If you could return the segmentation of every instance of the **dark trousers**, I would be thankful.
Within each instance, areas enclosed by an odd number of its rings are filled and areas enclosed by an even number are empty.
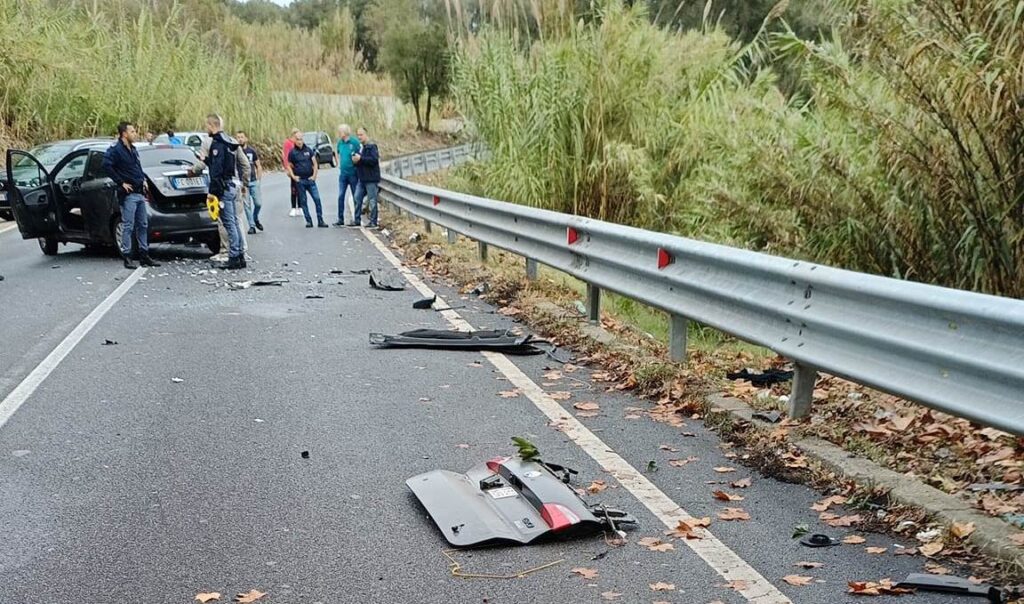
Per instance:
[[[299,192],[296,181],[291,181],[290,191],[291,195],[291,209],[299,209]]]

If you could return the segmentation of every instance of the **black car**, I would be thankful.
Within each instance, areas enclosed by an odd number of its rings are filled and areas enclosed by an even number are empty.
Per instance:
[[[115,142],[113,136],[105,138],[90,138],[58,141],[41,144],[33,148],[30,152],[47,170],[51,170],[54,166],[71,152],[83,149],[105,149]],[[13,214],[6,190],[6,174],[0,174],[0,219],[13,220]]]
[[[303,140],[305,145],[315,149],[317,156],[318,165],[328,164],[332,167],[337,167],[337,161],[330,136],[325,132],[320,131],[318,132],[307,132],[303,134]]]
[[[44,254],[56,255],[59,243],[71,242],[92,246],[119,246],[121,239],[121,219],[117,188],[102,168],[104,150],[84,148],[70,152],[48,169],[40,159],[25,151],[8,150],[6,157],[7,194],[21,234],[26,239],[37,238]],[[175,243],[197,242],[206,244],[212,253],[219,252],[220,242],[216,223],[211,219],[206,208],[207,181],[205,176],[192,177],[186,172],[198,159],[188,147],[163,145],[141,146],[137,148],[148,183],[149,241]]]

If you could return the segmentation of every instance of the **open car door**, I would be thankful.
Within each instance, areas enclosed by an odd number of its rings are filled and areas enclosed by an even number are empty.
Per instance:
[[[53,237],[58,234],[59,227],[57,218],[56,195],[49,173],[35,157],[25,151],[7,150],[6,158],[7,193],[17,225],[24,239]]]

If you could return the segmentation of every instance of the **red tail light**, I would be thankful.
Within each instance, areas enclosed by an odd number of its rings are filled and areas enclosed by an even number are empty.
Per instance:
[[[580,518],[568,508],[560,504],[554,503],[546,503],[540,509],[542,517],[553,531],[562,530],[580,522]]]

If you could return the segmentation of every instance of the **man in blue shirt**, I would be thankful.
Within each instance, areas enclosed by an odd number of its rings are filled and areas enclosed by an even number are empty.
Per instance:
[[[120,250],[125,268],[136,269],[131,257],[133,236],[137,240],[140,265],[150,267],[161,266],[150,258],[148,248],[148,213],[145,194],[149,186],[134,144],[137,135],[134,125],[126,121],[121,121],[117,128],[119,140],[106,151],[102,165],[105,172],[116,183],[121,213],[121,233]]]
[[[169,144],[174,145],[182,145],[184,144],[181,138],[176,136],[174,132],[168,129],[167,133]]]
[[[357,130],[357,136],[361,144],[359,151],[351,157],[356,167],[358,182],[354,198],[355,212],[351,226],[357,227],[361,225],[362,206],[364,197],[369,197],[370,219],[369,228],[378,228],[378,189],[380,178],[379,154],[377,144],[369,139],[367,130],[364,126]]]
[[[352,135],[349,125],[341,124],[338,129],[336,159],[339,169],[338,220],[333,226],[344,226],[345,197],[347,193],[351,193],[354,198],[358,183],[357,171],[352,159],[353,155],[358,153],[360,146],[358,139]]]
[[[319,228],[329,228],[323,218],[322,205],[316,182],[318,171],[318,163],[316,151],[304,143],[301,131],[293,135],[294,148],[288,153],[286,170],[292,181],[296,183],[301,208],[306,221],[306,228],[313,228],[312,219],[308,208],[307,193],[312,197],[315,204],[318,223]]]

